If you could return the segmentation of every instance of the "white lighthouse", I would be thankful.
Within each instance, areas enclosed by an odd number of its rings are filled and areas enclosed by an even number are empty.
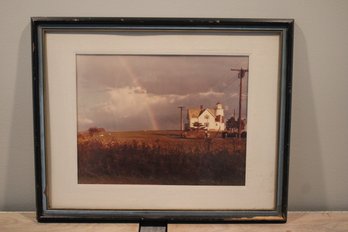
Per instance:
[[[218,102],[216,105],[215,109],[216,121],[217,122],[219,126],[219,130],[225,130],[224,115],[224,110],[222,104]]]
[[[216,105],[215,109],[216,115],[217,116],[225,117],[224,116],[224,110],[221,103],[218,102]]]

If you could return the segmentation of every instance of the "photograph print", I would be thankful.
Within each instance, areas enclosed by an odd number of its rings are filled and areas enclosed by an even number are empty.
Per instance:
[[[94,55],[82,54],[76,56],[77,80],[77,112],[78,184],[179,185],[206,185],[245,186],[246,168],[248,74],[249,56],[211,55]]]

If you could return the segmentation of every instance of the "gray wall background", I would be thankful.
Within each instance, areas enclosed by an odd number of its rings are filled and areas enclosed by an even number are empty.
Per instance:
[[[30,16],[64,16],[175,17],[292,18],[296,20],[295,30],[293,100],[290,179],[289,194],[289,209],[294,210],[348,210],[348,103],[348,1],[270,0],[265,1],[253,0],[242,0],[238,1],[226,0],[214,1],[210,0],[182,0],[178,1],[156,0],[141,1],[127,0],[75,0],[32,0],[28,1],[10,0],[0,0],[0,148],[0,210],[33,210],[35,206],[34,189],[33,134],[32,123],[30,21]]]

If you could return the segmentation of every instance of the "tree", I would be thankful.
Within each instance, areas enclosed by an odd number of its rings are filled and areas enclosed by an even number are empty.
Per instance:
[[[200,129],[204,129],[204,125],[203,124],[199,122],[197,122],[193,123],[194,130],[195,129],[199,130]]]
[[[99,133],[105,132],[107,131],[103,128],[91,127],[93,128],[89,128],[88,131],[90,135],[93,135]]]
[[[238,129],[238,121],[232,116],[231,118],[226,121],[226,129],[229,130],[233,129],[234,128]]]

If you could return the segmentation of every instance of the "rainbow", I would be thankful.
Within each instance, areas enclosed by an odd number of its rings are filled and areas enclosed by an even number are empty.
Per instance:
[[[150,106],[148,100],[147,102],[147,98],[145,98],[143,103],[144,103],[146,111],[147,114],[150,121],[150,123],[152,127],[151,129],[154,130],[159,130],[159,126],[157,120],[153,111]],[[120,59],[118,59],[120,63],[126,71],[129,76],[134,84],[139,87],[142,87],[136,76],[133,71],[129,64],[121,57],[118,58]]]

